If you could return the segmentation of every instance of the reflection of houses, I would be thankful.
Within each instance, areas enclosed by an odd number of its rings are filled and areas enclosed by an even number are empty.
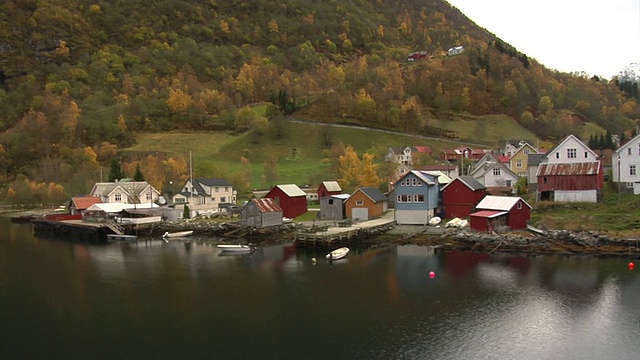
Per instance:
[[[346,215],[345,202],[350,196],[349,194],[338,194],[334,195],[330,195],[320,198],[320,209],[319,216],[321,220],[339,220],[344,219]]]
[[[241,225],[244,227],[254,227],[259,228],[282,225],[283,221],[283,211],[281,207],[277,205],[273,199],[269,198],[264,198],[260,199],[253,199],[246,204],[242,209],[241,214]]]
[[[216,212],[219,211],[220,204],[228,203],[235,204],[236,200],[236,192],[226,179],[218,178],[193,178],[186,181],[180,192],[173,196],[173,201],[177,206],[188,204],[190,211],[195,214]]]
[[[438,206],[438,197],[439,193],[438,176],[426,172],[413,170],[399,179],[394,189],[395,207],[394,215],[395,219],[398,224],[411,224],[426,225],[429,220],[436,215],[435,212]]]
[[[444,218],[464,218],[470,215],[474,207],[487,195],[486,187],[471,176],[460,176],[445,186],[441,189],[442,203],[444,210]]]
[[[543,200],[567,202],[597,202],[604,183],[604,178],[601,164],[596,153],[573,135],[569,135],[561,142],[547,153],[537,170],[537,182],[538,200]]]
[[[480,231],[493,231],[506,226],[512,229],[523,229],[527,227],[527,223],[530,219],[531,210],[531,206],[520,197],[498,196],[487,195],[476,207],[476,212],[470,214],[470,224],[472,229]]]
[[[327,196],[341,194],[342,190],[340,186],[337,181],[323,181],[318,188],[317,193],[319,199],[321,199]]]
[[[278,185],[272,188],[264,197],[267,198],[272,198],[282,209],[284,217],[290,218],[294,218],[307,212],[307,202],[306,193],[295,184],[288,184],[284,185]]]
[[[126,179],[121,180],[116,182],[108,182],[96,183],[91,190],[90,196],[94,196],[100,198],[101,202],[106,203],[142,204],[154,203],[160,195],[160,193],[145,181],[133,181]]]
[[[387,211],[388,205],[388,198],[379,189],[371,187],[358,188],[345,202],[346,217],[355,220],[367,220],[381,216]]]
[[[86,196],[84,197],[73,197],[68,204],[67,207],[71,215],[81,214],[81,212],[85,210],[92,205],[97,203],[101,203],[100,197],[90,196]]]

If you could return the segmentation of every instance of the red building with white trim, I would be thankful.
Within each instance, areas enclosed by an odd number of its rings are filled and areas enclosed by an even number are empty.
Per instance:
[[[283,216],[292,219],[307,212],[307,208],[306,193],[295,184],[288,184],[286,185],[278,185],[271,189],[264,197],[267,198],[271,198],[282,208]]]
[[[472,229],[479,231],[492,231],[500,227],[506,226],[513,230],[518,229],[525,229],[531,216],[531,206],[520,197],[500,196],[487,195],[476,207],[477,212],[470,214],[470,225]]]
[[[487,194],[487,188],[477,180],[470,176],[461,176],[451,181],[441,189],[442,205],[444,211],[443,218],[465,218],[469,216],[475,207]]]

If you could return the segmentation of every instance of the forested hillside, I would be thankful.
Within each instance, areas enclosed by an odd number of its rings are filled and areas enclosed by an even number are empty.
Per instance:
[[[550,71],[478,26],[443,0],[238,1],[194,0],[3,0],[0,4],[0,159],[5,183],[14,182],[19,175],[61,194],[82,192],[95,177],[95,173],[111,163],[120,148],[132,145],[134,133],[175,130],[206,131],[263,131],[276,116],[293,115],[323,122],[355,123],[371,127],[402,130],[425,135],[439,135],[439,130],[425,125],[429,118],[445,119],[458,113],[510,115],[541,138],[553,141],[592,122],[614,134],[630,137],[640,116],[637,95],[620,91],[618,81]],[[263,117],[246,107],[259,102],[274,102]],[[178,170],[185,167],[165,157],[158,168]],[[407,53],[426,50],[428,58],[407,62]],[[464,53],[447,57],[447,48],[464,45]]]

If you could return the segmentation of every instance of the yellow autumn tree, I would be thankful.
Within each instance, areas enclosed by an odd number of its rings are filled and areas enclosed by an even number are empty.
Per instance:
[[[347,146],[344,150],[343,154],[339,156],[339,177],[338,182],[343,190],[350,192],[356,189],[359,183],[360,175],[362,164],[352,146]]]
[[[378,165],[373,163],[374,155],[369,153],[364,153],[362,157],[362,168],[360,174],[359,182],[359,186],[366,187],[377,187],[381,184],[381,180],[378,174]]]
[[[177,113],[185,113],[190,105],[191,105],[192,99],[191,95],[187,94],[183,90],[179,89],[170,89],[169,96],[167,100],[167,104],[169,108],[173,111]]]

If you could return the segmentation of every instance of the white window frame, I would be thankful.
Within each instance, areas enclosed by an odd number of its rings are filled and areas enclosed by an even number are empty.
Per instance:
[[[567,148],[567,158],[570,159],[576,159],[577,157],[577,149],[575,148]]]

